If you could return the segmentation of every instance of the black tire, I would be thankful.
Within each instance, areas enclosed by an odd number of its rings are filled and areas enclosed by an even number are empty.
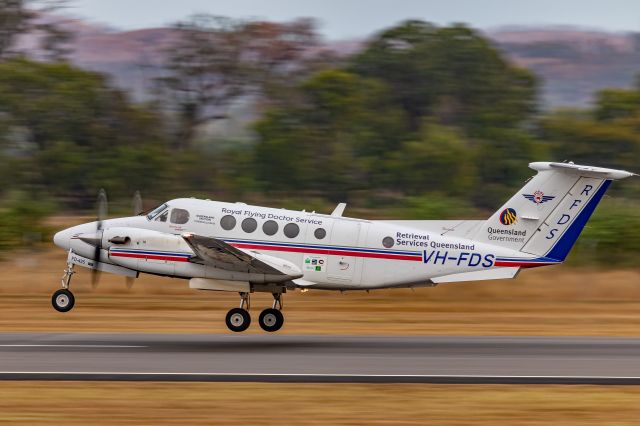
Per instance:
[[[64,313],[68,312],[73,309],[75,303],[75,299],[73,295],[70,290],[64,289],[60,289],[53,294],[52,299],[52,307],[59,312]]]
[[[226,324],[229,329],[234,332],[242,332],[248,329],[251,322],[251,318],[249,313],[247,310],[239,308],[234,308],[229,311],[226,316]]]
[[[269,308],[264,310],[263,310],[259,317],[259,323],[261,328],[265,331],[270,332],[274,332],[280,330],[284,323],[284,317],[281,311],[276,309]]]

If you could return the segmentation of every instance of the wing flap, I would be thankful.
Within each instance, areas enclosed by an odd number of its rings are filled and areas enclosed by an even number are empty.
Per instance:
[[[278,275],[293,278],[297,278],[302,276],[301,270],[295,265],[288,261],[254,251],[244,250],[239,249],[219,239],[191,234],[182,234],[183,238],[197,256],[189,261],[200,263],[228,271],[258,274]]]

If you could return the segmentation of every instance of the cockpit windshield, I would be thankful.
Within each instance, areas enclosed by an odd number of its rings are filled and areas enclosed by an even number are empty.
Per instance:
[[[147,218],[148,220],[152,220],[157,216],[163,212],[168,208],[168,205],[165,203],[152,210],[148,215],[147,213]]]

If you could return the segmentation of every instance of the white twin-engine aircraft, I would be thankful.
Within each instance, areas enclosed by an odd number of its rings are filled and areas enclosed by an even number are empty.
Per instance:
[[[76,226],[57,233],[54,238],[55,244],[68,251],[68,266],[62,281],[62,288],[53,295],[52,302],[56,311],[67,312],[74,307],[74,298],[68,287],[76,265],[134,278],[143,273],[187,279],[191,288],[201,290],[239,292],[241,300],[240,306],[229,311],[225,319],[229,329],[239,333],[250,326],[249,297],[251,292],[270,292],[274,299],[272,307],[262,311],[259,318],[260,327],[269,332],[278,331],[283,325],[282,294],[293,289],[360,290],[432,286],[443,283],[514,278],[522,268],[562,264],[612,180],[627,178],[634,174],[625,171],[562,163],[536,162],[529,166],[539,172],[487,220],[367,220],[342,217],[345,204],[340,204],[331,215],[194,199],[174,199],[143,215],[98,221]]]

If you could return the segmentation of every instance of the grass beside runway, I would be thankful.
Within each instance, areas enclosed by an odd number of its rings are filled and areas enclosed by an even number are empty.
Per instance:
[[[2,382],[0,386],[0,422],[21,425],[52,424],[78,425],[93,424],[141,425],[186,424],[254,425],[267,424],[307,424],[311,425],[344,424],[390,425],[417,424],[459,425],[464,424],[493,425],[498,424],[543,425],[551,423],[565,425],[636,425],[640,414],[640,387],[476,385],[430,385],[268,384],[190,383]]]
[[[405,289],[346,293],[319,291],[287,293],[284,299],[286,321],[281,333],[401,335],[537,335],[618,336],[640,336],[640,270],[599,271],[560,267],[550,267],[523,271],[516,280],[451,284],[415,290]],[[19,252],[1,264],[0,285],[0,331],[91,332],[160,332],[228,333],[223,319],[228,309],[238,304],[238,295],[216,292],[199,292],[188,289],[187,281],[146,276],[139,279],[131,292],[127,291],[123,278],[103,273],[98,290],[91,291],[89,271],[79,267],[71,286],[76,296],[76,308],[70,313],[60,314],[52,310],[50,296],[59,286],[66,255],[60,251],[49,250],[36,254]],[[248,331],[262,333],[256,322],[259,311],[272,302],[269,294],[253,294],[251,311],[255,322]]]

